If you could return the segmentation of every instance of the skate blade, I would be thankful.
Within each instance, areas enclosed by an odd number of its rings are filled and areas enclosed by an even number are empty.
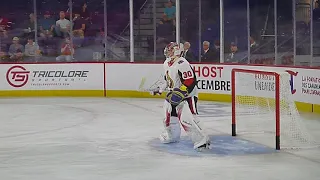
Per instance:
[[[208,145],[194,149],[199,152],[204,152],[210,150],[211,150],[211,145],[210,144]]]

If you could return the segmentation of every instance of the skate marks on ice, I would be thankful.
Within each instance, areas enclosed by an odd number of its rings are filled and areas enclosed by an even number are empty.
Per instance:
[[[199,117],[220,117],[230,117],[231,115],[231,104],[221,103],[203,102],[200,101],[198,104],[198,107]]]
[[[274,153],[277,151],[269,147],[252,142],[230,136],[224,135],[226,136],[220,135],[222,136],[210,136],[211,144],[210,149],[199,152],[193,149],[193,144],[189,138],[185,136],[181,137],[180,142],[168,144],[161,143],[159,139],[154,139],[149,142],[149,145],[157,150],[168,153],[173,154],[185,156],[192,156],[196,157],[207,156],[233,156],[240,155],[263,154],[267,154]]]
[[[84,108],[77,107],[73,107],[61,105],[39,104],[33,104],[29,103],[28,105],[21,103],[13,104],[7,103],[3,105],[0,104],[1,123],[0,134],[0,139],[13,138],[21,137],[40,134],[45,134],[73,128],[92,122],[96,118],[94,114],[90,111]],[[61,118],[69,120],[62,123],[55,123],[61,119]],[[36,124],[35,126],[40,128],[36,128],[29,124]]]

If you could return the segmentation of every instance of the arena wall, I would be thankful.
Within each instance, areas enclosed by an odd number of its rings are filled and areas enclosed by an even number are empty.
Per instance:
[[[164,96],[152,96],[147,92],[138,91],[139,86],[144,78],[144,88],[148,88],[163,76],[163,65],[155,63],[103,63],[98,62],[96,63],[54,63],[32,64],[0,64],[0,72],[1,76],[0,83],[0,97],[59,97],[63,96],[76,97],[130,97],[159,98]],[[297,106],[300,111],[320,113],[320,68],[287,67],[275,66],[233,65],[235,64],[193,64],[198,80],[199,96],[200,100],[227,102],[231,102],[231,69],[236,68],[259,70],[265,70],[289,73],[291,78],[291,88],[293,96]]]

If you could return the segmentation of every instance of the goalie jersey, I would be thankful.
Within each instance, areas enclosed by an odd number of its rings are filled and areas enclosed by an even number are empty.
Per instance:
[[[164,63],[166,86],[169,90],[171,90],[175,88],[179,88],[183,85],[187,87],[189,93],[188,97],[196,96],[197,97],[198,96],[197,87],[197,79],[194,70],[186,59],[182,57],[181,57],[174,61],[173,61],[169,58],[168,57]]]

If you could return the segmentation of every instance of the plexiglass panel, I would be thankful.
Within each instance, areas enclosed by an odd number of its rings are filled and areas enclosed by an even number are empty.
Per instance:
[[[170,42],[178,40],[184,44],[185,49],[184,56],[191,62],[218,63],[222,62],[229,63],[279,65],[320,66],[320,53],[319,34],[317,30],[320,25],[319,4],[316,0],[189,0],[134,0],[132,11],[130,9],[130,0],[89,0],[85,1],[63,0],[54,1],[46,0],[13,0],[2,2],[0,14],[0,56],[1,62],[29,62],[33,63],[42,62],[76,62],[107,61],[129,62],[131,60],[135,62],[160,62],[164,60],[163,49]],[[133,30],[130,29],[130,11],[133,15]],[[133,58],[130,57],[130,48],[134,49]],[[219,49],[223,49],[222,57]],[[130,40],[131,31],[133,41]],[[178,15],[179,21],[175,20]]]

